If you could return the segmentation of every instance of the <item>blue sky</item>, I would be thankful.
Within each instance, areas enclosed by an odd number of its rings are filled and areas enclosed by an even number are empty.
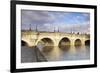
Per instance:
[[[75,12],[64,12],[56,11],[58,12],[54,11],[44,11],[28,10],[21,10],[21,21],[22,29],[26,29],[25,30],[29,29],[29,25],[31,24],[31,27],[34,31],[36,27],[37,24],[37,26],[39,31],[50,31],[50,32],[54,31],[54,27],[56,31],[57,31],[59,27],[59,31],[62,32],[76,32],[85,33],[89,33],[90,31],[90,15],[89,13]]]

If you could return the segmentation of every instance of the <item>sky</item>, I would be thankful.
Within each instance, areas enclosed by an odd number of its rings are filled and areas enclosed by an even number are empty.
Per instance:
[[[22,30],[28,30],[30,27],[31,24],[31,29],[34,30],[36,30],[36,25],[39,32],[40,31],[44,31],[53,32],[54,30],[57,31],[59,30],[59,32],[74,32],[78,33],[76,32],[83,33],[90,33],[90,15],[89,13],[81,12],[69,12],[53,11],[47,11],[31,10],[21,10],[21,24]]]

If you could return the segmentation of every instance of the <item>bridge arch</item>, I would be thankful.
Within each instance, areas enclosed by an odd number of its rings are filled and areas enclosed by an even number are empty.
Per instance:
[[[67,49],[65,48],[69,49],[71,45],[71,42],[69,38],[67,37],[63,37],[59,42],[58,46],[59,46],[60,49]]]
[[[28,43],[26,41],[22,40],[21,41],[21,46],[28,46]]]
[[[82,41],[80,39],[76,39],[74,43],[75,46],[78,47],[76,46],[81,46],[82,45]]]
[[[48,52],[52,50],[54,46],[54,41],[50,38],[44,37],[46,38],[43,38],[37,41],[36,47],[37,45],[41,51],[42,50],[44,52]]]
[[[85,46],[90,46],[90,40],[86,40],[85,42]]]
[[[54,46],[54,42],[51,38],[45,37],[43,38],[42,38],[38,40],[37,40],[36,44],[37,46],[40,42],[41,45],[41,43],[46,46]]]

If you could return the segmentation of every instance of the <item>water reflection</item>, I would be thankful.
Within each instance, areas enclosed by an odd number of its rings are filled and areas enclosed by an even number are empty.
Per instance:
[[[43,48],[39,47],[40,50],[47,59],[49,61],[58,61],[71,60],[83,60],[90,59],[90,47],[88,46],[72,46],[68,45],[70,46],[66,45],[68,46],[59,46],[61,47],[56,46],[52,47],[54,46],[50,46],[42,47]]]
[[[54,47],[52,46],[46,46],[41,50],[44,52],[51,52],[52,51]]]

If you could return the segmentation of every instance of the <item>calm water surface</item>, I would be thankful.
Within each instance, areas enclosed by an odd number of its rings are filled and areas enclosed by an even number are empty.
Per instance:
[[[39,45],[38,46],[39,49],[46,58],[48,61],[62,61],[66,60],[64,61],[69,60],[85,60],[90,59],[90,47],[88,46],[79,46],[75,47],[75,46],[64,47],[60,47],[60,48],[56,46],[54,47],[43,47]]]

